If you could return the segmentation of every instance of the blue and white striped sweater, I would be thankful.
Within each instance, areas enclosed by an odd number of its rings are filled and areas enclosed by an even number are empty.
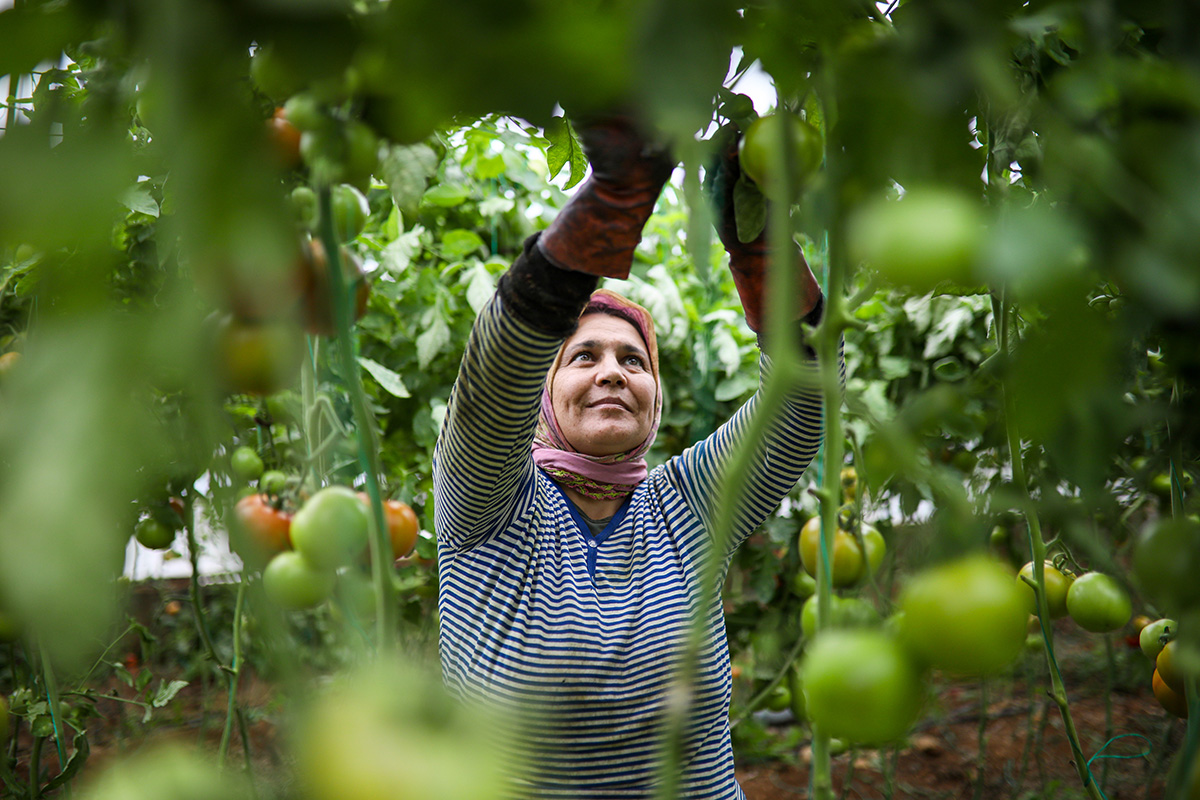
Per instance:
[[[592,539],[576,508],[533,463],[530,450],[545,376],[561,342],[505,314],[498,296],[482,311],[471,335],[435,454],[435,512],[440,574],[440,654],[446,684],[460,696],[509,703],[524,712],[508,743],[522,767],[513,778],[517,797],[582,798],[651,797],[656,783],[670,691],[701,596],[700,577],[713,543],[709,532],[722,464],[734,452],[758,401],[755,396],[713,435],[651,471],[600,535]],[[683,741],[682,797],[738,798],[728,720],[731,686],[728,648],[719,594],[701,612],[706,629]],[[820,397],[798,391],[770,432],[751,471],[731,542],[721,557],[726,566],[734,549],[767,517],[800,476],[820,445]]]

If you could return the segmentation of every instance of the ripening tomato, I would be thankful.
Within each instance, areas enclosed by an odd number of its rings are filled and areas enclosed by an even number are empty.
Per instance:
[[[1161,675],[1164,682],[1177,693],[1184,694],[1187,674],[1185,670],[1180,664],[1178,655],[1180,646],[1178,640],[1171,640],[1163,646],[1156,659],[1156,671]]]
[[[301,609],[314,607],[331,596],[335,585],[335,575],[333,571],[312,564],[299,553],[294,551],[285,551],[275,555],[264,570],[262,578],[264,591],[273,602],[286,609]]]
[[[839,587],[850,586],[857,582],[863,573],[863,554],[852,534],[839,528],[835,534],[831,549],[831,579],[834,586]],[[808,520],[802,528],[799,539],[799,549],[802,563],[806,571],[811,575],[816,576],[820,548],[821,522],[819,517],[814,516]]]
[[[1149,623],[1141,628],[1139,635],[1139,646],[1142,651],[1151,662],[1155,662],[1165,643],[1162,638],[1166,636],[1168,642],[1173,638],[1177,630],[1177,622],[1172,619],[1164,618]]]
[[[300,144],[301,138],[301,132],[287,117],[282,107],[275,110],[271,118],[266,121],[267,134],[277,159],[282,167],[286,169],[293,169],[299,166],[301,162]]]
[[[800,668],[807,715],[814,725],[827,734],[858,744],[881,744],[897,740],[907,732],[918,716],[925,694],[921,670],[895,638],[881,630],[856,629],[825,631],[809,645],[802,659]]]
[[[293,546],[316,566],[331,569],[351,563],[364,551],[368,544],[369,518],[366,508],[353,490],[344,486],[329,486],[318,491],[305,501],[292,519],[291,534]]]
[[[786,682],[781,682],[774,687],[765,700],[764,704],[767,709],[778,712],[789,708],[792,701],[790,688]]]
[[[301,315],[305,330],[314,335],[333,336],[336,332],[333,295],[325,249],[320,239],[306,239],[302,244],[302,255],[299,267],[302,286],[302,298]],[[359,259],[344,246],[339,252],[345,290],[354,297],[353,319],[357,321],[365,313],[370,293],[370,283]]]
[[[1129,594],[1113,577],[1099,572],[1089,572],[1076,579],[1069,588],[1066,601],[1068,611],[1072,619],[1081,627],[1090,632],[1109,632],[1117,630],[1128,622],[1132,614],[1132,604]]]
[[[1161,677],[1160,673],[1156,668],[1152,677],[1152,687],[1153,693],[1160,704],[1164,709],[1175,716],[1182,718],[1188,718],[1188,708],[1186,695],[1171,688]]]
[[[394,558],[401,558],[408,555],[414,549],[419,533],[419,522],[416,514],[411,507],[399,500],[388,499],[383,501],[383,508]],[[360,492],[357,496],[370,508],[370,499],[368,493]]]
[[[913,576],[901,592],[898,607],[903,614],[900,625],[903,641],[921,661],[936,668],[963,675],[982,675],[998,673],[1014,662],[1024,648],[1029,608],[1027,589],[1016,584],[1012,573],[997,561],[981,555],[972,555],[929,568]]]
[[[251,494],[244,497],[237,502],[234,513],[240,531],[249,539],[250,545],[262,554],[269,555],[289,549],[291,545],[290,534],[292,515],[273,504],[270,497],[264,494]]]
[[[791,113],[779,113],[759,118],[748,125],[739,143],[739,163],[742,170],[749,178],[769,193],[777,180],[788,176],[794,199],[820,168],[823,157],[823,147],[821,133],[813,125]],[[786,164],[782,158],[787,147],[788,157]]]
[[[304,346],[301,330],[294,325],[284,322],[248,322],[228,316],[218,325],[216,344],[217,364],[223,384],[232,392],[260,395],[272,394],[290,385],[298,378]]]
[[[1066,596],[1072,581],[1068,576],[1047,561],[1044,565],[1044,579],[1046,595],[1050,616],[1053,620],[1067,615]],[[1024,565],[1019,572],[1017,580],[1028,589],[1032,602],[1033,613],[1036,613],[1036,595],[1032,587],[1021,578],[1026,578],[1030,581],[1034,580],[1034,563],[1031,561]]]

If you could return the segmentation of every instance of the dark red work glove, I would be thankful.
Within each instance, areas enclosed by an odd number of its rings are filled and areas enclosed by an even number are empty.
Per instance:
[[[719,237],[730,257],[729,264],[744,311],[748,326],[756,333],[761,333],[765,321],[764,299],[767,288],[768,233],[765,227],[753,241],[741,242],[738,237],[734,203],[734,191],[741,174],[738,158],[738,143],[741,132],[731,123],[718,132],[716,139],[719,148],[714,177],[709,183],[716,212],[715,226]],[[796,245],[797,293],[793,303],[795,320],[801,320],[817,309],[823,294],[798,245]]]
[[[616,116],[582,121],[577,129],[583,149],[592,167],[592,173],[539,238],[537,246],[549,261],[557,267],[604,277],[625,278],[629,275],[635,249],[641,239],[643,229],[674,166],[664,150],[653,146],[641,134],[629,117]]]

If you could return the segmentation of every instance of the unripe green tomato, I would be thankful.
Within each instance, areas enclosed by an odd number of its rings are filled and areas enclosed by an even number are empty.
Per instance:
[[[318,200],[315,192],[310,186],[302,184],[295,187],[290,194],[289,198],[297,220],[304,229],[311,232],[316,232],[318,219]]]
[[[176,531],[153,516],[148,516],[138,521],[135,527],[135,537],[139,543],[148,548],[161,550],[170,548],[176,537]]]
[[[739,143],[739,163],[742,171],[769,195],[775,183],[786,176],[791,177],[787,184],[793,191],[793,200],[819,169],[823,158],[823,146],[820,132],[809,123],[790,113],[778,113],[757,119],[747,127]],[[790,162],[785,165],[780,158],[783,152],[781,142],[790,152]]]
[[[323,104],[315,97],[307,93],[301,93],[290,97],[283,106],[283,114],[288,121],[301,131],[312,131],[320,129],[331,129],[334,123]]]
[[[268,470],[259,477],[258,486],[260,491],[268,494],[277,495],[286,488],[287,480],[287,475],[283,472],[279,470]]]
[[[902,640],[919,660],[933,667],[962,675],[986,675],[1001,672],[1014,662],[1024,647],[1029,609],[1028,588],[1017,585],[1014,575],[996,560],[979,555],[972,555],[926,569],[912,576],[900,594],[898,608],[903,613]]]
[[[803,690],[803,680],[798,664],[793,664],[788,671],[788,682],[791,698],[791,709],[797,722],[807,721],[807,710]]]
[[[1073,620],[1087,631],[1099,633],[1115,631],[1127,623],[1132,615],[1132,604],[1129,594],[1113,577],[1099,572],[1089,572],[1074,580],[1068,592],[1066,601],[1068,612]]]
[[[1135,545],[1133,555],[1133,570],[1141,590],[1166,612],[1174,616],[1188,609],[1200,607],[1200,580],[1196,579],[1200,571],[1200,524],[1188,518],[1169,518],[1152,522],[1143,529]]]
[[[327,599],[333,592],[335,585],[335,572],[311,564],[299,552],[285,551],[275,555],[264,570],[262,578],[264,591],[270,600],[285,609],[296,610],[314,607]]]
[[[264,473],[264,463],[255,449],[248,446],[240,446],[233,451],[230,457],[231,468],[234,475],[244,481],[249,481],[257,479]]]
[[[339,184],[331,189],[331,204],[334,230],[339,242],[347,242],[353,240],[364,230],[370,212],[367,198],[356,188],[348,184]]]
[[[801,568],[793,573],[792,583],[792,587],[795,594],[799,597],[806,599],[814,595],[816,591],[816,582],[814,577],[810,575],[805,569]]]
[[[872,627],[880,623],[879,615],[875,608],[861,598],[832,595],[830,606],[830,627],[835,628]],[[801,625],[804,635],[808,638],[813,638],[816,634],[817,619],[820,603],[820,595],[813,595],[804,604],[801,611]]]
[[[855,210],[848,221],[847,239],[853,260],[866,262],[892,283],[926,292],[947,281],[961,286],[974,283],[974,270],[983,237],[983,215],[976,201],[955,190],[932,186],[912,188],[899,200],[877,198]]]
[[[293,516],[290,531],[293,547],[316,566],[332,569],[351,563],[366,549],[368,542],[369,518],[368,510],[352,489],[344,486],[332,486],[321,489],[311,496]]]
[[[880,744],[897,740],[907,732],[918,716],[925,694],[920,668],[894,638],[883,630],[835,630],[824,632],[808,646],[801,662],[802,680],[808,718],[826,734],[860,744]]]
[[[887,551],[886,543],[881,533],[872,526],[864,525],[862,531],[863,543],[865,547],[865,561],[862,577],[863,581],[870,575],[877,575]]]
[[[1151,662],[1155,662],[1165,643],[1161,640],[1165,634],[1170,642],[1178,630],[1176,620],[1164,618],[1152,622],[1144,626],[1139,633],[1139,646],[1141,650]]]
[[[774,687],[764,702],[766,708],[772,711],[782,711],[789,708],[791,704],[791,691],[789,686],[785,682],[781,682]]]

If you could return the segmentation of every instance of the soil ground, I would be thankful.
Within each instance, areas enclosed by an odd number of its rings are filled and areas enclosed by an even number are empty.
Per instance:
[[[924,716],[901,749],[851,751],[834,757],[833,782],[839,797],[846,798],[1057,800],[1086,797],[1073,763],[1061,713],[1045,692],[1048,682],[1044,654],[1030,654],[1013,675],[983,684],[936,680]],[[1056,650],[1070,698],[1070,710],[1086,756],[1092,758],[1114,737],[1106,752],[1091,761],[1091,772],[1109,800],[1157,800],[1164,797],[1167,770],[1184,737],[1184,722],[1167,715],[1151,694],[1149,663],[1123,636],[1115,636],[1110,663],[1101,637],[1085,635],[1064,619],[1056,623]],[[107,760],[153,736],[207,742],[215,748],[221,737],[228,707],[219,680],[192,680],[147,726],[141,723],[141,709],[101,695],[94,703],[98,714],[86,721],[91,754],[82,773],[93,773]],[[790,722],[767,727],[765,735],[787,746],[754,748],[764,755],[740,753],[738,776],[748,800],[779,800],[809,796],[811,749],[805,730]],[[239,689],[255,775],[278,775],[287,751],[274,722],[282,715],[272,684],[246,673]],[[28,726],[21,726],[16,744],[18,778],[28,774],[31,753]],[[45,777],[58,772],[58,756],[49,742],[40,754]],[[136,696],[132,688],[114,679],[98,690],[123,697]],[[242,763],[241,733],[235,729],[230,750],[230,763]],[[171,676],[156,668],[154,686]]]

